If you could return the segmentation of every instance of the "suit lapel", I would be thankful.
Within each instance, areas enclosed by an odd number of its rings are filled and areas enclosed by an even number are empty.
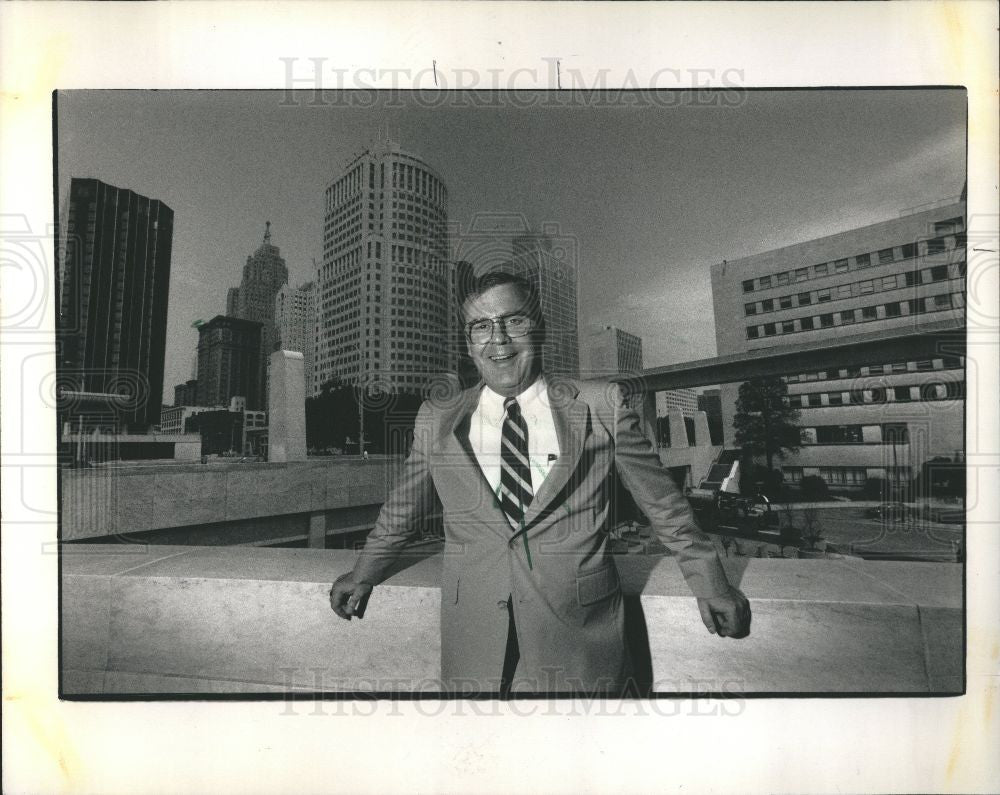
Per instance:
[[[548,382],[548,397],[560,450],[560,454],[536,493],[525,514],[524,521],[526,529],[538,517],[554,498],[563,491],[577,467],[588,432],[589,407],[577,398],[579,390],[569,382]]]
[[[484,496],[482,502],[483,508],[489,515],[484,517],[489,525],[495,528],[505,539],[509,539],[509,523],[478,462],[469,440],[469,429],[471,417],[478,403],[482,387],[481,384],[465,391],[453,409],[447,409],[442,419],[442,434],[440,451],[445,463],[453,474],[459,475],[465,482],[465,487],[471,492],[478,492]]]

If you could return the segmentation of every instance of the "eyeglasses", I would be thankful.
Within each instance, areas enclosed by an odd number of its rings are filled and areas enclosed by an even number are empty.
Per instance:
[[[523,337],[532,331],[535,325],[530,316],[522,314],[513,314],[494,318],[486,318],[473,321],[466,325],[466,333],[469,340],[474,344],[487,344],[493,337],[497,324],[501,325],[504,332],[508,337],[515,338]]]

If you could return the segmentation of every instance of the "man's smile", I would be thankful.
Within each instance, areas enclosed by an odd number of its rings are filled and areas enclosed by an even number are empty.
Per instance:
[[[493,287],[465,304],[463,310],[465,323],[491,321],[492,333],[487,341],[481,333],[474,344],[467,331],[467,351],[486,385],[504,397],[517,396],[535,382],[541,373],[542,359],[540,334],[524,333],[525,320],[535,309],[528,305],[530,296],[521,288],[511,283],[503,283]],[[508,334],[507,322],[513,323],[516,333],[513,337]]]

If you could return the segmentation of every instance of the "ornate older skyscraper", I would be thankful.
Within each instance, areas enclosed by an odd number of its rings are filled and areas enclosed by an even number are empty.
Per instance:
[[[270,222],[268,220],[262,244],[247,258],[239,288],[231,288],[227,295],[227,312],[238,318],[254,321],[261,324],[258,377],[258,393],[261,397],[262,406],[266,408],[268,391],[267,369],[270,355],[277,341],[277,330],[275,324],[275,302],[279,289],[288,282],[288,269],[278,247],[271,244]]]
[[[439,175],[417,156],[401,150],[397,144],[386,141],[372,146],[354,158],[326,188],[322,263],[318,269],[318,318],[312,393],[334,376],[347,383],[368,385],[384,391],[418,393],[439,373],[455,371],[454,343],[448,339],[450,298],[453,288],[446,227],[448,192]]]
[[[60,383],[72,391],[97,395],[129,395],[113,401],[118,408],[115,412],[121,430],[144,430],[159,422],[163,387],[167,313],[174,212],[162,202],[94,179],[72,178],[66,228],[59,233],[65,241],[59,266],[59,313],[57,328],[60,347]]]

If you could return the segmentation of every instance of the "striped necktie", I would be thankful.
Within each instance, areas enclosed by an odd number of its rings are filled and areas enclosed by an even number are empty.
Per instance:
[[[504,401],[505,417],[502,428],[501,443],[501,473],[500,502],[514,530],[520,529],[525,511],[532,501],[533,496],[528,455],[528,428],[515,398],[509,398]]]

